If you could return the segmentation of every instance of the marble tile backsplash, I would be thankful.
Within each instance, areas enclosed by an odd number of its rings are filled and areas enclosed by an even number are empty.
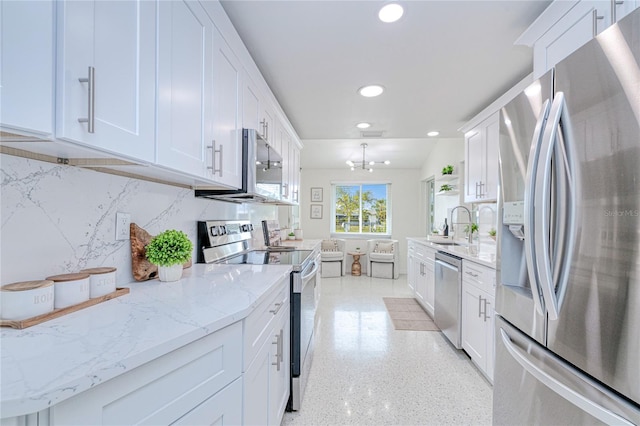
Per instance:
[[[2,285],[18,281],[43,279],[47,276],[100,266],[115,266],[117,270],[117,283],[127,283],[132,281],[130,241],[115,241],[116,212],[131,213],[131,220],[154,235],[166,229],[178,229],[184,231],[196,246],[196,221],[208,219],[249,219],[261,233],[260,223],[262,219],[278,219],[278,206],[255,204],[235,204],[195,198],[192,190],[112,175],[70,166],[59,165],[0,154],[1,192],[0,227],[0,280]]]

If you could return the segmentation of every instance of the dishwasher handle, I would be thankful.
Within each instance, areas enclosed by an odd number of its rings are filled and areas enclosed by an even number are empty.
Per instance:
[[[459,272],[459,267],[450,264],[443,261],[439,259],[436,259],[435,263],[440,266],[451,270],[457,272],[455,273]]]

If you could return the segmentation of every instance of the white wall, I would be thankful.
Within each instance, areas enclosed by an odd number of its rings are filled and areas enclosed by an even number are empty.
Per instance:
[[[352,172],[346,167],[342,169],[302,169],[302,179],[300,213],[300,222],[305,238],[321,239],[330,237],[331,221],[331,182],[370,182],[391,183],[392,229],[392,238],[399,241],[400,253],[400,273],[406,273],[407,244],[406,237],[419,236],[418,228],[421,221],[419,208],[420,178],[420,169],[391,169],[379,167],[372,173],[358,171]],[[314,204],[321,204],[323,208],[322,219],[310,219],[310,191],[312,187],[323,188],[323,201]],[[357,246],[364,250],[366,246],[364,239],[349,238],[347,242],[347,250],[354,250]],[[361,262],[363,266],[363,273],[365,269],[365,262]]]
[[[262,242],[261,219],[278,219],[278,206],[257,204],[235,204],[195,198],[192,190],[111,175],[69,166],[58,165],[0,154],[1,192],[1,226],[0,230],[1,264],[0,277],[2,285],[18,281],[42,279],[50,275],[75,272],[88,267],[113,266],[117,267],[117,283],[132,282],[130,241],[115,241],[115,212],[131,212],[131,220],[153,235],[167,229],[178,229],[186,232],[196,247],[196,221],[210,219],[249,219],[256,228],[253,236]]]
[[[435,191],[438,192],[442,183],[437,180],[441,175],[442,168],[450,164],[454,166],[454,173],[460,177],[456,184],[460,190],[459,196],[435,196],[434,226],[440,227],[444,222],[444,217],[450,217],[449,213],[453,207],[462,204],[464,199],[462,191],[464,176],[463,170],[464,150],[464,138],[458,139],[441,139],[437,141],[435,146],[425,161],[420,172],[420,179],[423,181],[431,177],[435,177]],[[424,185],[421,185],[421,197],[422,217],[426,217],[426,193]],[[422,220],[420,231],[421,236],[427,235],[426,220]]]

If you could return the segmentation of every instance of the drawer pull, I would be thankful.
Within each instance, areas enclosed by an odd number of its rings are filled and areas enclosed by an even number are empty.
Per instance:
[[[476,278],[480,275],[476,274],[475,274],[469,271],[466,271],[466,275],[467,274],[475,278]]]
[[[283,304],[284,303],[279,302],[274,304],[275,307],[276,308],[268,311],[274,315],[276,315],[278,313],[281,308]]]

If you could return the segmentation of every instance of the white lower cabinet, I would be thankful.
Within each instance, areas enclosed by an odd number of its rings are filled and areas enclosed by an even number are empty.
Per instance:
[[[135,424],[146,425],[195,423],[183,419],[187,416],[207,419],[207,424],[213,424],[218,419],[240,419],[242,412],[241,396],[235,387],[241,376],[243,339],[241,322],[237,322],[223,329],[167,354],[52,407],[49,420],[51,425],[130,425]],[[227,402],[221,407],[209,402],[212,396]]]
[[[432,318],[434,316],[435,278],[434,274],[435,260],[435,250],[413,241],[408,241],[408,248],[409,255],[408,262],[408,283],[410,288],[413,289],[415,298],[423,307]]]
[[[494,360],[494,327],[495,285],[496,279],[495,270],[464,260],[463,265],[462,292],[462,346],[472,360],[491,382],[493,382]]]
[[[290,288],[287,287],[278,292],[253,313],[245,320],[245,363],[249,363],[244,373],[243,412],[243,425],[277,425],[281,423],[289,396],[290,370],[290,312],[288,292]]]

